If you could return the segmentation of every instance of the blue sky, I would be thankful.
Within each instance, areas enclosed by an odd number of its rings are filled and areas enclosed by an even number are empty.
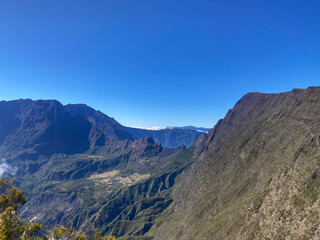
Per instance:
[[[63,103],[84,103],[102,111],[128,126],[176,126],[191,125],[211,127],[247,92],[276,92],[289,91],[293,88],[304,88],[320,84],[320,1],[270,0],[266,1],[164,0],[95,0],[91,1],[83,0],[0,0],[0,99],[7,100],[21,98],[44,99],[57,99]]]

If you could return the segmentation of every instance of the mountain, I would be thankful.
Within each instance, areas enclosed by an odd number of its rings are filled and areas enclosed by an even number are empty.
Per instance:
[[[207,132],[211,129],[209,128],[198,127],[192,126],[176,127],[158,127],[155,126],[151,127],[132,127],[130,128],[135,128],[147,130],[156,130],[173,129],[190,129],[202,132]]]
[[[188,128],[168,128],[157,130],[151,130],[131,127],[127,127],[123,126],[114,119],[109,117],[105,114],[99,111],[97,111],[86,105],[82,104],[69,104],[64,107],[68,111],[74,116],[80,115],[85,118],[92,123],[94,127],[95,127],[101,131],[112,140],[116,139],[121,140],[128,140],[141,139],[149,137],[153,138],[155,142],[161,143],[162,146],[165,147],[175,148],[184,145],[187,147],[191,147],[192,145],[202,133],[196,129]]]
[[[21,100],[0,103],[0,141],[0,173],[16,176],[16,185],[24,189],[29,199],[28,204],[20,210],[22,219],[34,219],[49,227],[72,222],[75,228],[91,232],[95,227],[100,233],[115,235],[118,239],[167,240],[210,239],[320,239],[319,215],[320,191],[320,87],[311,87],[307,89],[295,89],[290,92],[275,94],[249,93],[242,97],[228,113],[207,134],[203,133],[191,147],[166,148],[149,137],[138,139],[131,133],[118,135],[117,128],[124,130],[121,125],[110,118],[100,122],[96,111],[70,110],[55,101],[41,101]],[[69,151],[60,142],[67,144],[70,139],[77,142]],[[134,136],[134,140],[127,139]]]
[[[320,239],[319,215],[320,187],[320,166],[319,162],[320,154],[319,142],[320,136],[320,87],[311,87],[307,89],[295,89],[290,92],[274,94],[248,93],[228,112],[224,119],[220,120],[209,133],[198,140],[193,147],[197,159],[192,166],[182,174],[173,189],[173,201],[149,233],[155,233],[155,239],[170,239],[174,240],[185,239]]]
[[[64,106],[56,100],[17,100],[8,102],[0,101],[0,174],[8,177],[13,175],[16,179],[16,185],[24,190],[29,200],[27,205],[22,208],[20,214],[23,220],[33,219],[41,222],[47,229],[61,224],[65,225],[71,223],[78,229],[90,231],[95,228],[101,233],[115,235],[124,239],[142,238],[150,229],[161,214],[172,202],[171,192],[176,179],[194,161],[192,150],[183,147],[175,148],[165,148],[148,136],[142,139],[137,139],[123,129],[124,127],[108,116],[85,105],[72,105]]]
[[[0,149],[7,154],[13,151],[17,152],[18,149],[22,149],[31,148],[40,154],[49,155],[53,153],[63,153],[70,154],[84,151],[95,145],[101,136],[91,125],[87,120],[79,116],[74,117],[70,115],[58,101],[52,100],[41,100],[37,101],[27,100],[18,100],[8,102],[0,101]]]
[[[135,140],[134,136],[133,136],[124,130],[123,126],[120,124],[114,119],[99,111],[97,111],[90,107],[84,104],[69,104],[64,106],[64,107],[71,115],[76,116],[81,116],[89,121],[93,126],[99,130],[106,136],[107,136],[108,140],[131,140],[129,141]]]
[[[140,139],[148,137],[152,137],[156,142],[160,142],[164,147],[178,147],[184,145],[187,147],[191,147],[193,144],[198,138],[198,137],[203,133],[196,130],[191,129],[175,128],[168,128],[157,130],[150,130],[142,129],[138,128],[124,127],[124,129],[138,139]]]
[[[186,129],[197,130],[195,131],[205,132],[207,133],[208,132],[212,129],[208,128],[201,127],[189,126],[185,126],[183,127],[170,127],[173,128]]]
[[[193,161],[192,151],[184,148],[176,149],[163,149],[159,143],[155,143],[150,137],[132,142],[128,142],[121,146],[98,146],[81,154],[67,155],[55,154],[47,159],[40,157],[32,163],[41,163],[41,167],[33,172],[18,170],[16,175],[18,186],[25,190],[30,200],[22,210],[21,217],[26,220],[35,219],[49,228],[61,224],[65,225],[72,222],[74,227],[90,232],[93,227],[103,234],[114,235],[123,239],[150,239],[147,237],[143,238],[161,214],[172,202],[171,191],[176,179]],[[23,161],[16,159],[10,164],[18,169],[22,169]]]

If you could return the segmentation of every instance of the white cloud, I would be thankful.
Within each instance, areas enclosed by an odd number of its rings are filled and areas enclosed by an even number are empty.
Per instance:
[[[168,129],[168,127],[156,127],[158,126],[148,127],[135,126],[131,126],[131,128],[135,128],[147,130],[159,130]]]
[[[16,170],[17,169],[13,167],[8,164],[5,159],[1,159],[3,160],[0,160],[0,178],[3,174],[7,173],[11,174],[15,174]]]

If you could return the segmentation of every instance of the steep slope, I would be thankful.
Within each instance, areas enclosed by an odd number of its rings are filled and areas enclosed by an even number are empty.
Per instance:
[[[108,140],[128,140],[132,141],[136,139],[131,135],[131,134],[124,130],[122,125],[118,123],[115,119],[109,117],[105,114],[99,111],[97,111],[90,107],[84,104],[69,104],[64,106],[67,111],[70,112],[73,116],[77,116],[79,115],[85,118],[92,123],[92,125],[102,132],[104,133]]]
[[[295,89],[291,92],[275,94],[248,93],[229,111],[224,119],[219,121],[207,136],[203,135],[193,147],[198,158],[189,171],[185,172],[174,187],[174,201],[150,231],[149,234],[156,233],[155,239],[242,239],[320,239],[320,229],[319,225],[320,213],[319,207],[320,201],[320,150],[319,146],[320,132],[320,88],[313,87],[305,90]]]

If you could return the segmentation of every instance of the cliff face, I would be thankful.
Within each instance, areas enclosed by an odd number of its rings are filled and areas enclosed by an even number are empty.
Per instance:
[[[193,147],[194,151],[198,158],[189,171],[184,173],[174,188],[174,201],[165,215],[166,222],[159,227],[153,229],[156,233],[156,239],[320,239],[319,217],[320,190],[320,88],[313,87],[305,90],[296,89],[290,92],[278,94],[270,94],[250,93],[244,96],[207,135],[200,138]]]

